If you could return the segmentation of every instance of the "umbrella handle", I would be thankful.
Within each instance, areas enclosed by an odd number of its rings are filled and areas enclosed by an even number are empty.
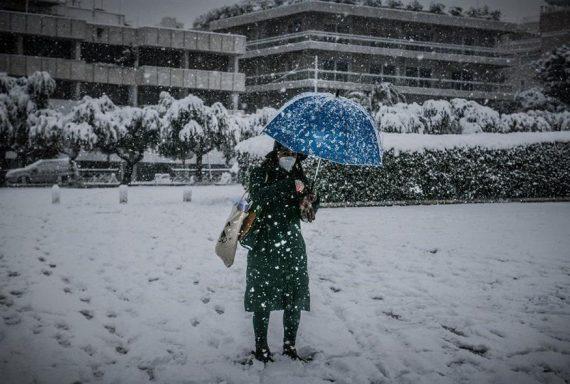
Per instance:
[[[314,190],[314,186],[316,182],[318,174],[320,167],[321,162],[321,158],[319,158],[317,167],[313,181],[311,186],[311,190]]]

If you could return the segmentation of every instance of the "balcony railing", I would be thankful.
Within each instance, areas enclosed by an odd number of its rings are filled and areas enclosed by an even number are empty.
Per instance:
[[[294,71],[259,75],[246,77],[246,86],[264,85],[274,83],[284,83],[290,81],[309,80],[317,80],[366,84],[373,84],[381,82],[389,82],[397,86],[417,87],[422,88],[447,89],[470,91],[495,92],[510,92],[511,88],[510,84],[475,81],[456,80],[432,78],[385,75],[351,72],[338,71],[318,70],[316,79],[315,78],[315,69],[303,69]]]
[[[296,43],[311,41],[363,46],[381,48],[399,49],[413,51],[468,55],[474,56],[495,57],[507,57],[512,56],[511,52],[507,50],[491,47],[474,46],[431,42],[416,41],[403,39],[373,37],[360,35],[336,33],[312,30],[249,41],[247,43],[247,50],[250,51]]]

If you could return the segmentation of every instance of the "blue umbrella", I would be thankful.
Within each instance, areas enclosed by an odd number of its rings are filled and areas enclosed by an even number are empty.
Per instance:
[[[283,145],[296,152],[319,157],[319,167],[321,158],[342,164],[368,166],[382,166],[382,151],[380,135],[370,115],[362,106],[348,99],[327,93],[303,93],[286,103],[264,129],[265,133]]]

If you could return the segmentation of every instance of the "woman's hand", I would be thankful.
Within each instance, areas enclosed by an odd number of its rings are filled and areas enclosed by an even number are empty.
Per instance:
[[[304,196],[300,204],[301,216],[302,220],[305,221],[311,222],[315,220],[315,211],[312,204],[316,199],[316,196],[312,193],[309,194],[305,196]]]
[[[305,189],[305,185],[304,184],[301,180],[295,180],[295,188],[297,193],[301,194],[303,193]]]

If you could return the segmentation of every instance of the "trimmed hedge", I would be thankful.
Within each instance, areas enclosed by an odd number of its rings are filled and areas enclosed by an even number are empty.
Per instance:
[[[425,150],[421,152],[403,152],[395,153],[393,149],[385,152],[383,159],[384,166],[380,168],[345,166],[322,161],[316,188],[323,202],[338,203],[374,202],[394,200],[492,200],[516,198],[546,198],[570,196],[570,142],[556,142],[519,146],[507,149],[486,149],[478,147],[467,147],[442,150]],[[245,185],[251,166],[259,164],[262,159],[250,159],[250,154],[242,153],[238,158],[240,169],[239,180]],[[303,164],[308,178],[312,179],[316,165],[315,159],[307,159]]]

